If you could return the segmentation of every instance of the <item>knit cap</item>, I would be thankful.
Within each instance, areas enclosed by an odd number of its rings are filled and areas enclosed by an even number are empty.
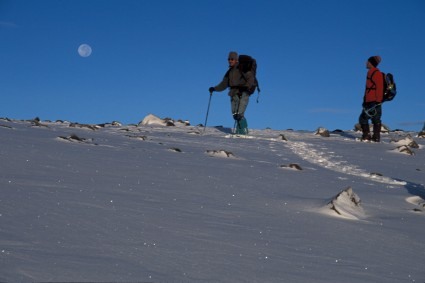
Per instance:
[[[237,52],[233,51],[232,50],[229,54],[228,59],[233,59],[237,61],[238,60],[238,56]]]
[[[379,66],[378,65],[381,61],[381,57],[379,56],[372,56],[367,60],[375,67]]]

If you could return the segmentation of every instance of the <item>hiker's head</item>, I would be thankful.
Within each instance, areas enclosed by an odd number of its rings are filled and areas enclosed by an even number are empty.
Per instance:
[[[237,52],[231,51],[228,56],[228,58],[229,66],[233,67],[238,61],[238,56]]]
[[[376,68],[381,61],[381,57],[379,56],[373,56],[369,57],[366,64],[367,68],[370,68],[374,67]]]

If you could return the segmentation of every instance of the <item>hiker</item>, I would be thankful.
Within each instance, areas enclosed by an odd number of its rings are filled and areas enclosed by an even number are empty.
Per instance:
[[[222,80],[218,85],[209,88],[210,95],[215,91],[220,92],[230,87],[229,94],[231,102],[231,108],[232,114],[234,119],[237,124],[237,133],[243,134],[247,134],[247,123],[245,117],[245,112],[249,102],[250,93],[249,90],[255,86],[255,79],[254,74],[250,71],[243,73],[238,69],[238,56],[237,52],[231,51],[228,56],[229,68]]]
[[[360,125],[362,130],[362,141],[369,141],[380,142],[381,122],[382,110],[382,106],[384,90],[384,81],[383,75],[377,67],[381,60],[381,56],[373,56],[367,59],[366,66],[368,70],[367,74],[366,87],[362,105],[363,109],[360,115],[359,120]],[[369,123],[367,122],[371,119],[373,126],[373,136],[370,135]]]

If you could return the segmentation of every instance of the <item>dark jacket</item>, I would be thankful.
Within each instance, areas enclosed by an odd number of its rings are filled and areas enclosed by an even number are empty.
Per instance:
[[[384,89],[384,81],[383,75],[379,69],[377,68],[370,68],[367,74],[366,87],[364,98],[364,102],[366,103],[375,102],[382,103],[383,99]]]
[[[214,87],[215,91],[220,92],[228,88],[230,88],[229,92],[229,96],[238,95],[245,91],[247,91],[252,88],[255,84],[255,80],[254,75],[250,71],[246,73],[242,74],[240,70],[238,69],[238,65],[236,65],[228,70],[220,83]]]

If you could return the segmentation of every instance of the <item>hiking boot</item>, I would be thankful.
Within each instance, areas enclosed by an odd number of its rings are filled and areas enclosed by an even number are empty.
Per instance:
[[[361,141],[365,141],[368,142],[372,140],[372,138],[370,134],[366,135],[367,136],[363,135],[362,134]]]
[[[248,133],[248,127],[247,120],[243,117],[241,120],[237,121],[236,126],[235,133],[239,135],[247,135]]]
[[[381,129],[381,125],[379,122],[378,124],[374,124],[373,127],[373,132],[372,141],[376,142],[380,142],[380,135]]]
[[[361,139],[361,141],[371,141],[372,138],[371,138],[369,126],[368,124],[363,124],[361,125],[362,133],[363,133]]]

